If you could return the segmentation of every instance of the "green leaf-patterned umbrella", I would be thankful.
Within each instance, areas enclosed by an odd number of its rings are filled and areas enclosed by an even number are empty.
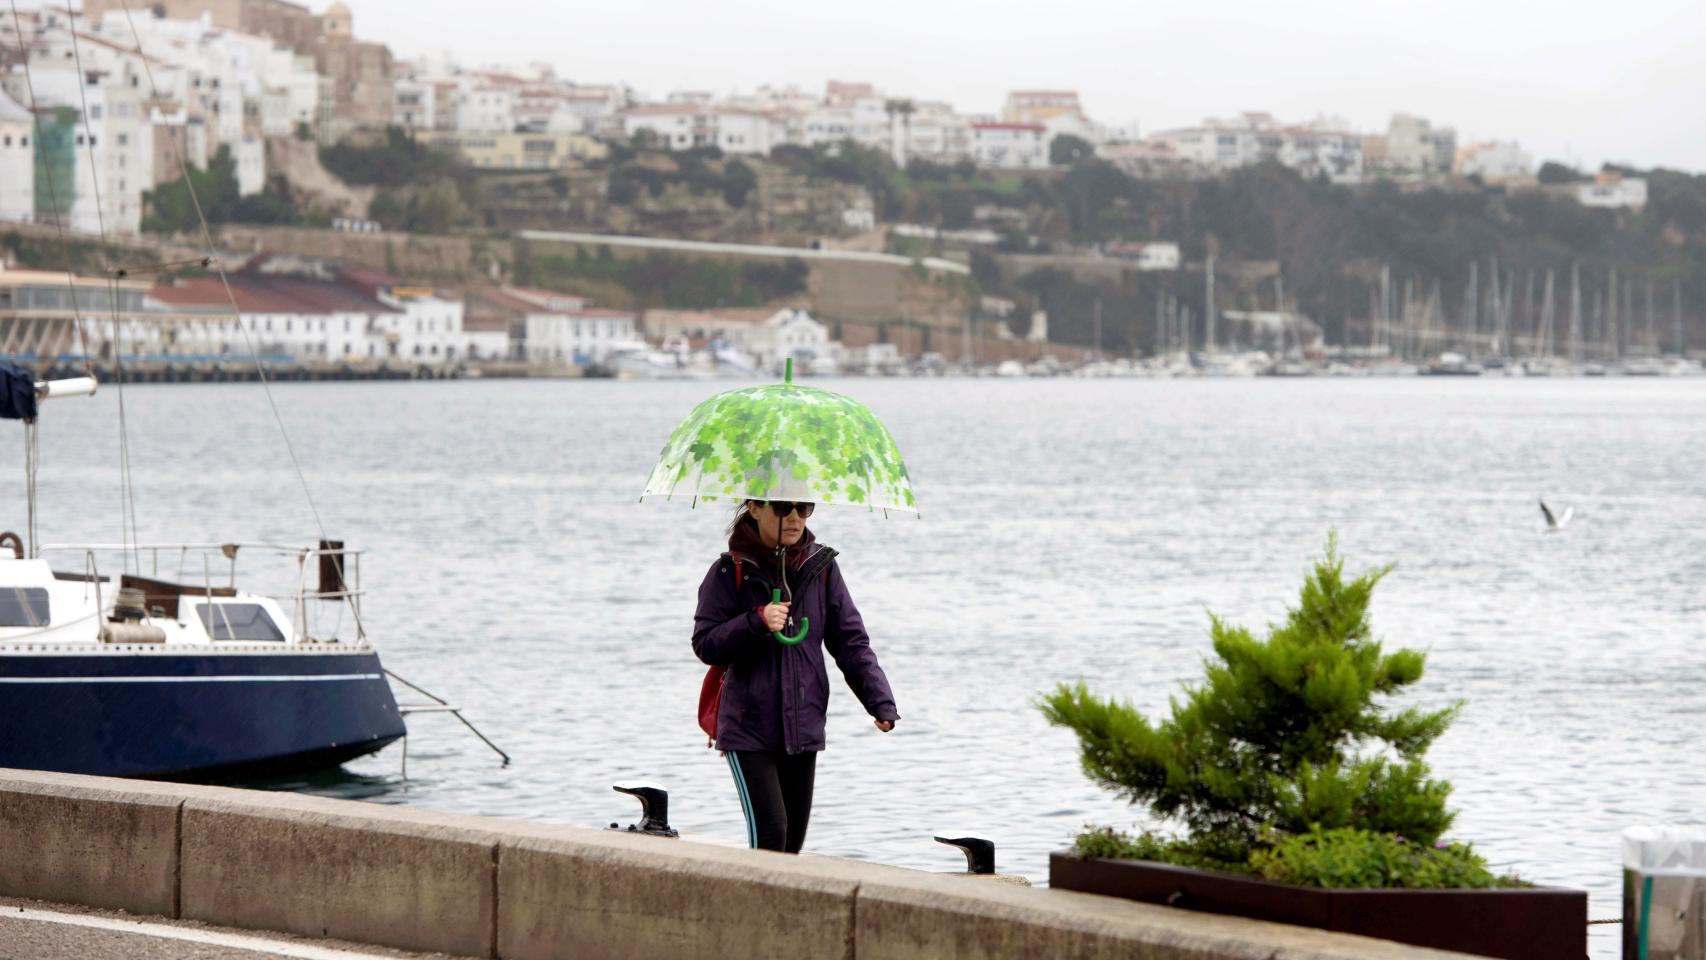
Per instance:
[[[723,392],[702,402],[673,430],[649,476],[640,499],[652,497],[698,501],[754,499],[859,506],[873,511],[919,513],[906,468],[890,432],[866,407],[846,396],[793,383],[791,359],[784,382]]]
[[[908,473],[889,431],[865,406],[843,395],[793,384],[791,358],[783,382],[720,393],[700,403],[672,432],[648,478],[641,499],[654,497],[691,502],[758,500],[858,506],[888,514],[896,510],[919,516]],[[782,642],[797,642],[805,633],[804,625],[795,637],[776,635]]]

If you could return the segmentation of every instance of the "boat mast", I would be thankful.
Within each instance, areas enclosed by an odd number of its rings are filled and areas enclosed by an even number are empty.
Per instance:
[[[1467,351],[1471,360],[1475,358],[1475,340],[1478,334],[1479,318],[1479,298],[1478,261],[1471,260],[1470,275],[1465,298],[1466,306],[1465,322],[1468,342]]]
[[[1673,278],[1673,334],[1677,355],[1680,359],[1686,357],[1684,343],[1680,299],[1680,277]]]
[[[1217,351],[1216,337],[1215,280],[1214,268],[1216,259],[1211,252],[1206,258],[1205,338],[1204,352],[1211,355]]]
[[[1571,292],[1570,315],[1568,338],[1568,359],[1572,362],[1579,362],[1582,330],[1582,313],[1581,294],[1579,282],[1579,263],[1572,263],[1571,271]]]
[[[1554,334],[1554,272],[1550,267],[1546,273],[1542,309],[1541,307],[1539,342],[1536,349],[1537,355],[1549,357],[1555,355]]]

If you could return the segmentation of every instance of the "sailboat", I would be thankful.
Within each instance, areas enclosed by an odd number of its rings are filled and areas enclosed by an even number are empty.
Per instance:
[[[374,752],[406,735],[403,716],[361,620],[359,553],[321,533],[311,546],[264,543],[139,543],[136,537],[123,413],[123,350],[115,332],[112,353],[119,396],[120,449],[116,464],[127,489],[124,542],[43,544],[39,536],[37,482],[43,410],[98,390],[88,350],[80,350],[86,376],[38,381],[34,370],[0,361],[0,419],[22,423],[25,435],[25,513],[15,518],[0,512],[0,526],[21,519],[24,533],[0,532],[0,767],[131,777],[210,780],[247,778],[319,768]],[[251,590],[253,567],[270,560],[290,581]],[[48,167],[44,186],[63,242],[62,192]],[[225,283],[198,200],[194,203],[209,257]],[[79,340],[84,328],[78,296],[70,301]],[[326,608],[351,615],[323,630]],[[98,211],[99,181],[91,136],[88,140]],[[115,331],[120,328],[118,297],[108,296]],[[188,173],[176,141],[168,137],[181,174]],[[40,117],[31,80],[31,115]],[[242,328],[232,296],[233,322]]]
[[[114,776],[212,780],[262,776],[330,766],[380,749],[406,734],[403,718],[360,620],[359,553],[331,540],[306,547],[260,543],[40,544],[35,526],[40,408],[96,392],[92,377],[36,382],[26,369],[0,364],[0,417],[22,421],[26,434],[26,533],[0,532],[0,766]],[[282,594],[239,587],[240,560],[277,556],[296,571],[295,585]],[[353,614],[352,637],[309,629],[312,607],[339,604]],[[162,554],[197,577],[165,579],[157,571]],[[155,567],[144,576],[141,559],[151,556]]]

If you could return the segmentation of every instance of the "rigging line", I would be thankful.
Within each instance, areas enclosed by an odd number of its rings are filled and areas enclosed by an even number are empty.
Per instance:
[[[222,260],[215,254],[209,226],[176,138],[169,136],[168,140],[196,214],[204,242],[220,280],[238,327],[252,356],[271,411],[278,426],[292,464],[322,539],[328,539],[320,514],[271,389],[270,381],[250,333],[243,323],[238,305]],[[136,53],[155,100],[159,100],[159,93],[133,17],[128,0],[120,1],[136,44]],[[188,102],[186,97],[184,110],[187,118]]]
[[[95,156],[95,136],[91,126],[86,93],[88,78],[81,61],[75,14],[68,10],[68,28],[76,70],[76,82],[80,103],[96,211],[103,271],[108,280],[108,295],[113,334],[113,352],[118,413],[120,473],[123,510],[121,514],[121,542],[126,543],[125,564],[128,571],[131,558],[131,544],[138,543],[133,479],[128,449],[128,431],[124,397],[122,331],[118,305],[118,290],[111,260],[108,256],[108,245],[104,219],[104,205],[100,184],[102,172]],[[135,559],[138,573],[142,570],[138,555]]]
[[[33,85],[33,75],[29,64],[30,52],[24,43],[20,17],[16,0],[10,2],[20,60],[23,65],[32,118],[32,127],[35,137],[35,149],[33,153],[40,158],[47,186],[50,204],[65,263],[67,287],[79,349],[85,374],[93,376],[92,361],[88,351],[77,296],[73,270],[74,260],[61,215],[51,166],[48,162],[42,142],[40,113]]]
[[[141,573],[140,550],[133,545],[141,543],[137,531],[137,513],[134,494],[134,482],[128,447],[128,435],[124,396],[124,383],[121,324],[117,306],[118,290],[116,280],[109,274],[109,299],[112,304],[113,320],[113,353],[115,360],[115,388],[117,399],[120,440],[120,456],[121,478],[126,506],[128,510],[128,543],[133,546],[126,552],[128,569],[128,554],[134,551],[137,573]]]
[[[168,136],[168,141],[195,211],[205,247],[217,272],[238,329],[254,361],[258,377],[318,531],[322,542],[329,541],[320,513],[271,388],[271,384],[250,330],[245,325],[224,265],[214,249],[210,228],[176,137]],[[128,0],[119,0],[136,46],[136,52],[154,100],[159,101],[159,91],[141,41]],[[349,604],[359,635],[366,634],[358,604],[350,597]],[[340,580],[346,573],[344,559],[341,553],[334,562]],[[188,102],[186,97],[184,108],[187,120]]]

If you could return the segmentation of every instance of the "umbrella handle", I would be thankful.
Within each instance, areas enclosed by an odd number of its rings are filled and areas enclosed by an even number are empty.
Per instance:
[[[779,631],[774,631],[773,635],[777,641],[785,645],[797,645],[804,639],[809,629],[809,617],[803,615],[800,619],[801,626],[798,633],[791,637]],[[781,590],[775,587],[772,591],[772,603],[781,603]]]

